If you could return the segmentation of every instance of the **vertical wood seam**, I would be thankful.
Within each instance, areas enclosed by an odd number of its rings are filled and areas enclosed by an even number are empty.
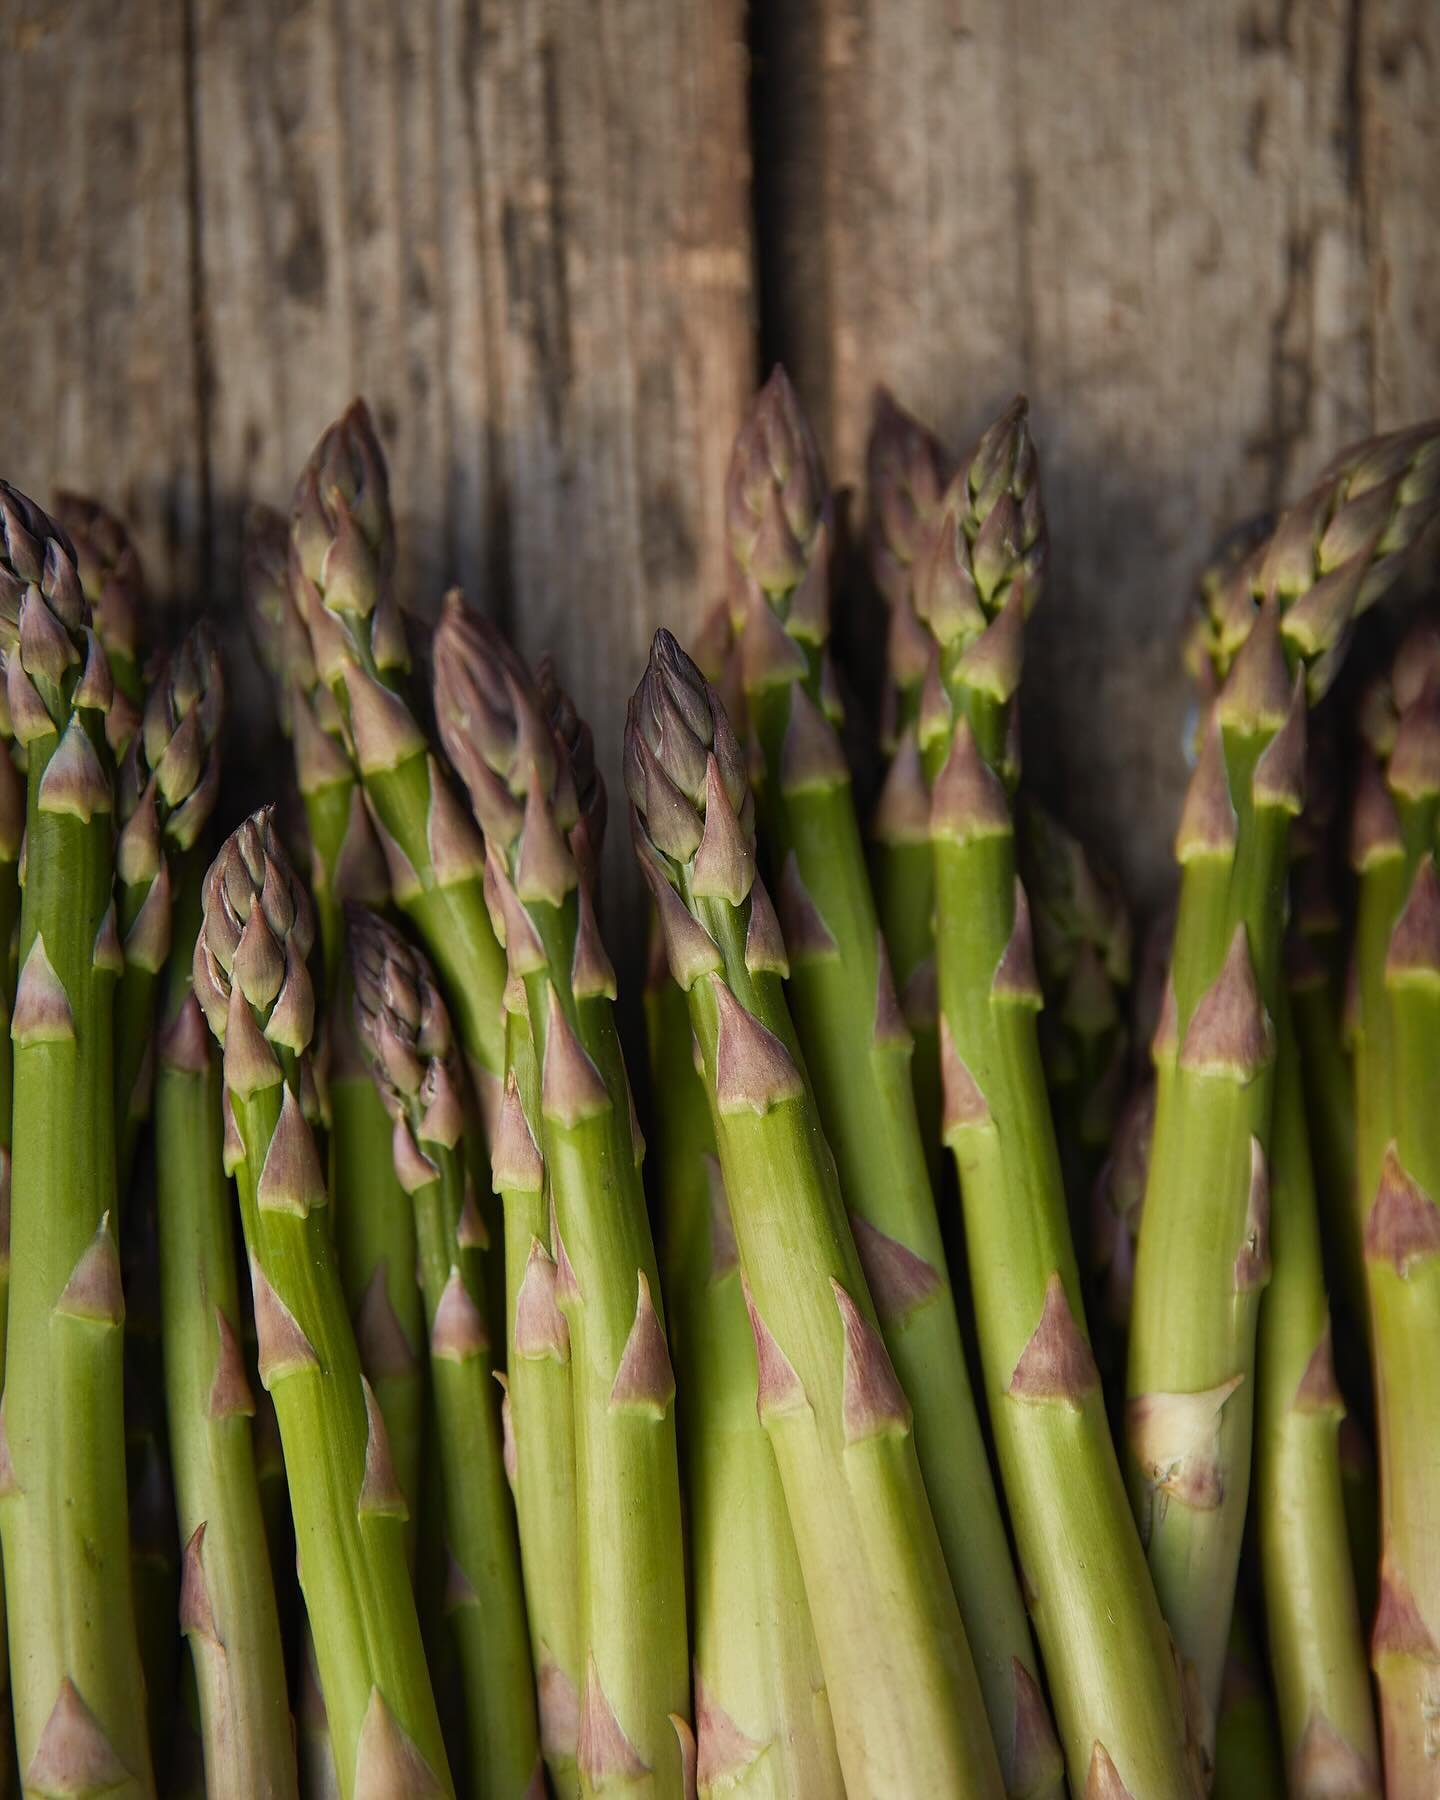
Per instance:
[[[198,531],[198,602],[207,610],[214,590],[213,506],[210,447],[212,370],[209,307],[204,260],[200,162],[197,35],[195,15],[196,0],[181,0],[182,62],[184,85],[184,128],[189,307],[195,411],[195,449],[199,508]]]

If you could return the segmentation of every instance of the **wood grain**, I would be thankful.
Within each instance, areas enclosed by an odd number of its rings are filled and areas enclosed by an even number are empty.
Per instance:
[[[183,0],[154,0],[121,10],[104,0],[10,0],[0,11],[0,173],[5,195],[6,271],[0,286],[0,341],[4,347],[4,401],[0,408],[0,472],[43,503],[58,484],[91,490],[127,513],[144,548],[148,577],[163,593],[192,594],[200,575],[204,504],[203,455],[191,315],[191,231]]]
[[[729,440],[755,370],[756,333],[797,375],[841,482],[858,478],[873,381],[883,378],[958,445],[1017,387],[1031,393],[1057,547],[1057,581],[1033,629],[1027,720],[1032,774],[1103,845],[1147,904],[1167,885],[1185,695],[1173,644],[1195,563],[1223,522],[1290,493],[1344,438],[1440,407],[1440,128],[1432,102],[1440,22],[1431,0],[1200,0],[1185,9],[1106,0],[1064,9],[1029,0],[790,0],[751,9],[756,76],[749,119],[742,0],[426,0],[403,8],[368,0],[12,0],[0,15],[0,139],[12,251],[0,309],[10,379],[0,419],[0,468],[41,494],[57,479],[91,488],[132,515],[157,587],[205,599],[230,626],[243,704],[260,702],[234,611],[240,519],[252,495],[283,503],[310,444],[354,391],[371,398],[392,460],[405,593],[423,611],[457,578],[534,652],[550,645],[592,717],[615,785],[621,712],[655,622],[687,623],[720,582],[719,494]],[[762,260],[752,268],[749,141]]]
[[[1436,12],[1422,0],[1210,0],[1181,8],[1117,0],[1060,8],[1036,0],[802,0],[764,25],[758,53],[768,101],[775,187],[762,223],[775,352],[792,364],[842,483],[860,477],[873,382],[883,380],[959,448],[1017,388],[1030,393],[1056,552],[1056,579],[1031,629],[1026,754],[1035,783],[1104,849],[1140,901],[1153,904],[1170,883],[1169,842],[1184,776],[1180,742],[1187,697],[1175,640],[1197,563],[1226,522],[1291,495],[1343,441],[1440,408],[1440,310],[1435,293],[1437,128],[1426,91],[1436,65]]]

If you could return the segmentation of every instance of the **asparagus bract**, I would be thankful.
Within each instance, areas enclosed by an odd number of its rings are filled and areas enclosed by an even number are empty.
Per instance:
[[[189,1640],[197,1694],[206,1791],[216,1800],[296,1795],[297,1782],[283,1647],[249,1425],[255,1409],[243,1355],[231,1198],[222,1133],[220,1069],[215,1049],[191,989],[189,946],[199,933],[199,871],[188,872],[174,898],[175,950],[168,965],[159,1033],[155,1093],[156,1176],[165,1384],[180,1536],[184,1549],[180,1627]]]
[[[1380,1590],[1370,1649],[1379,1691],[1386,1781],[1396,1795],[1423,1794],[1434,1784],[1434,1719],[1440,1702],[1440,1539],[1434,1527],[1440,1496],[1440,1127],[1433,1082],[1440,1055],[1440,887],[1435,872],[1440,836],[1440,637],[1431,618],[1402,642],[1390,682],[1391,708],[1375,713],[1354,801],[1351,846],[1359,881],[1355,952],[1358,975],[1356,1054],[1358,1182],[1356,1200],[1362,1222],[1373,1352],[1380,1469]]]
[[[888,607],[887,667],[881,744],[890,762],[871,827],[876,904],[906,1022],[913,1038],[911,1076],[933,1184],[940,1176],[942,1098],[934,953],[934,879],[928,831],[928,801],[919,762],[918,723],[924,684],[934,661],[933,644],[914,610],[914,579],[923,562],[949,476],[945,455],[937,440],[882,389],[877,393],[867,452],[870,575]]]
[[[121,960],[112,902],[113,779],[104,721],[114,690],[66,538],[38,507],[0,483],[0,641],[4,647],[9,715],[27,761],[26,872],[20,921],[19,976],[11,1024],[13,1050],[12,1253],[0,1484],[17,1748],[24,1786],[44,1792],[79,1762],[119,1794],[153,1793],[131,1584],[123,1427],[123,1302],[114,1222],[113,995]]]
[[[631,708],[626,738],[626,773],[636,848],[656,903],[672,973],[687,992],[715,1126],[757,1356],[759,1413],[774,1447],[821,1657],[846,1787],[849,1792],[999,1794],[1004,1790],[981,1694],[921,1478],[907,1403],[884,1344],[779,982],[786,960],[773,910],[755,870],[752,802],[741,751],[717,697],[670,635],[661,631]]]
[[[461,1144],[464,1122],[463,1080],[446,1010],[425,959],[375,915],[351,910],[349,934],[359,1038],[377,1089],[394,1124],[395,1171],[412,1202],[428,1331],[448,1555],[446,1607],[460,1647],[471,1790],[479,1797],[534,1794],[540,1782],[536,1706],[512,1508],[503,1465],[500,1418],[478,1272],[478,1251],[462,1243],[466,1177]]]
[[[1339,667],[1354,616],[1395,576],[1408,546],[1440,509],[1440,431],[1433,428],[1375,440],[1353,452],[1281,518],[1262,553],[1241,564],[1217,613],[1225,625],[1216,642],[1222,682],[1209,715],[1175,844],[1183,875],[1170,987],[1159,1049],[1156,1128],[1136,1265],[1127,1386],[1131,1489],[1161,1603],[1197,1691],[1206,1743],[1212,1736],[1249,1487],[1257,1316],[1269,1269],[1269,1148],[1289,824],[1303,798],[1307,695],[1319,698]]]
[[[225,707],[223,672],[212,629],[202,620],[156,674],[145,697],[142,718],[118,771],[117,794],[120,831],[116,846],[117,910],[124,965],[116,995],[115,1105],[118,1146],[118,1177],[122,1192],[128,1183],[141,1125],[149,1114],[154,1072],[153,1026],[157,985],[171,949],[173,896],[177,886],[200,872],[190,869],[219,792],[219,735]]]
[[[1035,1022],[1040,1003],[1026,894],[1018,878],[1009,791],[1017,774],[1013,733],[1031,569],[1044,563],[1044,530],[1036,463],[1023,400],[987,429],[954,478],[915,598],[936,650],[920,718],[934,862],[945,1134],[958,1166],[981,1357],[1001,1474],[1073,1789],[1112,1779],[1134,1797],[1194,1793],[1177,1670],[1126,1502],[1089,1341]]]
[[[658,937],[645,999],[656,1115],[664,1265],[677,1367],[691,1575],[698,1765],[704,1791],[733,1787],[746,1795],[841,1800],[845,1793],[803,1579],[773,1451],[756,1409],[757,1365],[704,1083],[694,1067],[688,1002],[670,977]]]
[[[314,1139],[301,1107],[302,1064],[313,1029],[313,996],[306,964],[315,931],[309,901],[289,868],[267,812],[260,812],[229,838],[205,877],[203,922],[194,957],[194,992],[222,1049],[232,1164],[237,1181],[258,1336],[260,1379],[273,1398],[283,1442],[301,1579],[342,1794],[453,1795],[408,1574],[404,1538],[407,1507],[395,1479],[380,1409],[362,1373],[324,1212],[327,1196]]]
[[[582,735],[565,745],[524,665],[454,593],[447,600],[435,644],[435,711],[445,748],[465,783],[488,844],[487,884],[497,935],[503,936],[515,1006],[526,1006],[539,1069],[539,1143],[523,1113],[518,1084],[508,1093],[496,1139],[497,1162],[524,1162],[532,1184],[542,1162],[553,1208],[549,1251],[532,1239],[517,1309],[540,1349],[568,1336],[574,1423],[583,1683],[577,1757],[583,1793],[644,1782],[654,1795],[681,1795],[689,1696],[673,1380],[640,1170],[642,1149],[614,1017],[615,978],[598,931],[594,896],[604,798]]]
[[[1061,1761],[1040,1696],[1034,1653],[972,1394],[911,1081],[911,1039],[898,1005],[869,883],[845,758],[834,728],[835,702],[828,667],[830,499],[810,430],[784,372],[777,368],[742,427],[732,458],[727,501],[734,607],[749,726],[758,752],[753,788],[760,847],[778,879],[779,919],[789,961],[789,1000],[825,1138],[834,1153],[840,1187],[887,1348],[913,1413],[914,1443],[1009,1791],[1040,1795],[1061,1782]]]
[[[1325,1294],[1315,1182],[1306,1127],[1300,1054],[1287,998],[1281,993],[1269,1218],[1272,1275],[1261,1306],[1257,1358],[1256,1514],[1268,1640],[1290,1794],[1380,1796],[1379,1754],[1345,1518],[1338,1435],[1344,1409],[1334,1375],[1330,1316]]]
[[[409,660],[402,618],[390,583],[393,535],[384,458],[364,403],[358,401],[323,435],[298,483],[291,521],[291,592],[309,633],[316,669],[334,704],[384,852],[395,902],[416,926],[450,996],[485,1118],[493,1125],[503,1079],[505,1036],[502,1002],[506,963],[490,924],[484,898],[484,847],[433,754],[401,688]]]

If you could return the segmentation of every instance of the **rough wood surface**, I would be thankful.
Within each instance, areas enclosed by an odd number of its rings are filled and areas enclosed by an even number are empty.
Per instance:
[[[821,420],[836,479],[859,479],[873,384],[882,379],[959,448],[1017,388],[1030,394],[1056,549],[1056,580],[1031,630],[1026,757],[1039,785],[1104,847],[1139,900],[1152,903],[1169,884],[1169,843],[1183,775],[1180,742],[1186,696],[1175,637],[1197,563],[1226,522],[1293,494],[1345,440],[1440,409],[1440,137],[1432,95],[1440,56],[1440,11],[1428,0],[1211,0],[1179,7],[1107,0],[1066,7],[1030,0],[801,0],[763,13],[756,56],[762,84],[760,153],[775,174],[760,221],[772,353],[784,357]]]
[[[157,587],[234,619],[239,521],[251,495],[280,501],[317,432],[356,390],[372,399],[392,459],[406,593],[423,609],[455,578],[508,621],[527,650],[553,644],[617,775],[620,712],[656,619],[685,624],[720,584],[719,491],[729,437],[756,367],[747,131],[753,127],[764,347],[791,363],[843,482],[858,477],[871,387],[880,378],[960,443],[1017,387],[1030,392],[1046,472],[1059,578],[1034,627],[1028,713],[1031,770],[1151,901],[1166,885],[1185,698],[1173,638],[1197,557],[1235,512],[1285,496],[1344,438],[1440,407],[1440,122],[1432,101],[1440,38],[1434,0],[1199,0],[1184,8],[1118,0],[774,0],[750,10],[757,78],[748,120],[743,0],[422,0],[132,0],[10,0],[0,10],[0,148],[10,253],[0,306],[7,375],[0,469],[40,493],[62,478],[131,513]]]
[[[242,704],[262,698],[235,612],[241,519],[252,497],[283,504],[310,445],[356,391],[371,400],[391,460],[404,595],[423,613],[452,579],[505,619],[526,652],[551,648],[593,725],[616,796],[623,709],[658,621],[687,626],[721,584],[720,495],[725,457],[756,370],[742,0],[678,7],[669,0],[437,0],[402,6],[371,0],[13,0],[0,11],[0,118],[10,257],[0,308],[8,381],[0,422],[0,470],[41,495],[55,479],[86,487],[131,514],[155,584],[182,602],[200,592],[228,624]],[[612,834],[614,871],[629,869],[623,827]]]

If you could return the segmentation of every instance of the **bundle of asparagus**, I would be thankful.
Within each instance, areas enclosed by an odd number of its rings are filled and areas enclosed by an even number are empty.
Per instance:
[[[661,630],[631,702],[623,755],[631,844],[652,901],[647,1092],[633,1087],[599,896],[607,800],[589,731],[548,658],[536,669],[456,592],[433,630],[429,706],[414,689],[384,455],[362,402],[323,433],[286,515],[257,507],[246,522],[245,595],[293,764],[276,802],[221,834],[224,678],[209,625],[165,647],[124,524],[95,501],[66,494],[54,517],[0,483],[0,970],[10,1030],[0,1062],[0,1479],[9,1687],[0,1787],[37,1795],[646,1796],[1074,1796],[1116,1800],[1288,1791],[1309,1800],[1440,1792],[1440,1211],[1440,613],[1425,562],[1440,520],[1440,425],[1351,449],[1294,508],[1235,533],[1206,570],[1186,653],[1201,693],[1173,936],[1151,930],[1130,1004],[1132,922],[1117,886],[1022,780],[1018,707],[1025,634],[1052,561],[1035,442],[1018,399],[958,456],[882,394],[872,432],[866,570],[887,615],[883,791],[868,841],[855,811],[829,627],[836,510],[799,398],[777,370],[744,420],[724,492],[729,588],[688,654]],[[1351,694],[1334,681],[1353,636],[1378,674]]]

